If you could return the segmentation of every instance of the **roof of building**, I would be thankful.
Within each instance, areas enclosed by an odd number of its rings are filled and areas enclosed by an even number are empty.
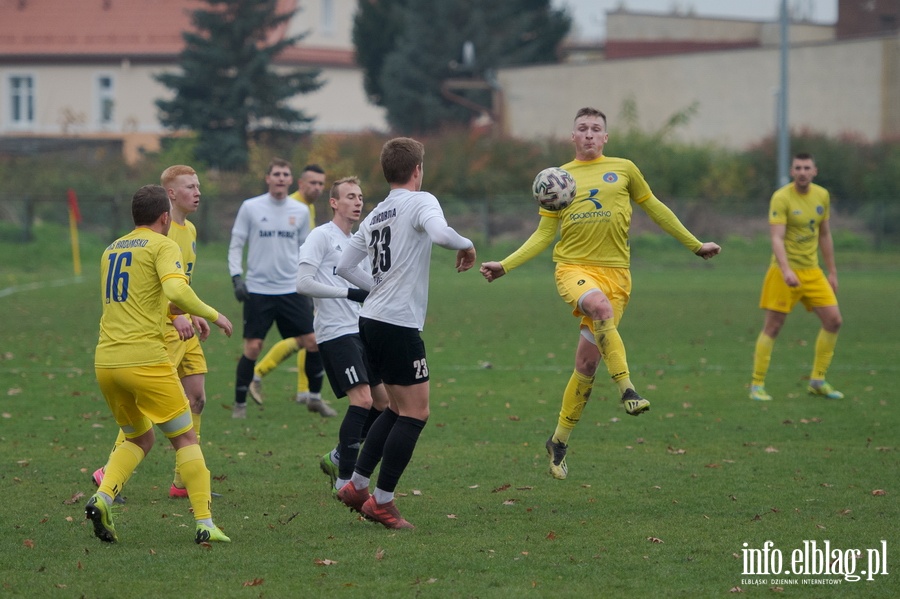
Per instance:
[[[0,0],[0,61],[7,63],[77,62],[117,60],[173,62],[185,45],[182,32],[192,30],[191,12],[209,5],[199,0]],[[302,43],[286,50],[278,59],[279,63],[316,65],[351,66],[354,62],[353,51],[306,47]],[[299,0],[278,0],[280,11],[287,12],[298,8]],[[282,39],[288,26],[284,25],[270,33],[270,41]]]

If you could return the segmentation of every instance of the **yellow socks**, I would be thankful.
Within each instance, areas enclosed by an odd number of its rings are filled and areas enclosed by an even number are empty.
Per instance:
[[[126,441],[115,447],[105,468],[103,480],[99,488],[99,492],[104,493],[111,497],[118,495],[139,464],[146,457],[143,451],[138,445]]]
[[[195,444],[184,447],[176,451],[176,469],[180,474],[189,493],[189,497],[194,514],[195,520],[207,519],[211,518],[211,490],[210,473],[206,466],[204,457],[200,446]]]
[[[115,439],[114,446],[110,453],[110,458],[115,451],[121,444],[125,442],[126,438],[124,433],[121,428],[119,428],[116,440]]]
[[[816,339],[814,361],[812,371],[810,375],[810,380],[824,380],[828,369],[833,358],[837,339],[839,333],[830,333],[821,328]]]
[[[309,381],[305,371],[306,355],[306,348],[299,350],[297,357],[297,366],[298,370],[297,383],[297,393],[305,393],[309,392]]]
[[[629,374],[624,344],[617,330],[614,319],[593,321],[594,335],[595,341],[605,363],[612,380],[618,384],[622,381],[629,378]],[[628,380],[627,388],[633,388]],[[620,390],[624,391],[623,385],[619,384]]]
[[[266,354],[263,358],[257,361],[254,370],[254,374],[261,377],[264,376],[276,368],[279,364],[298,351],[299,347],[295,338],[291,337],[280,341],[273,346]]]
[[[574,370],[564,393],[557,426],[552,439],[556,442],[567,444],[571,432],[579,421],[585,406],[591,394],[594,378],[582,374]]]
[[[753,363],[752,385],[764,386],[766,377],[770,362],[775,340],[761,331],[756,342]]]
[[[193,427],[196,433],[199,446],[200,440],[201,414],[196,414],[192,412],[191,416],[193,423]],[[176,466],[173,482],[173,485],[179,488],[186,488],[186,487]]]

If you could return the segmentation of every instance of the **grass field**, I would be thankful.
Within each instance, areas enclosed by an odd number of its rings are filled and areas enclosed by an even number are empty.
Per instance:
[[[125,488],[127,503],[115,519],[120,543],[108,546],[95,539],[83,516],[83,503],[94,491],[88,475],[104,462],[117,432],[94,379],[92,362],[99,312],[97,265],[103,242],[83,239],[84,277],[73,282],[65,231],[37,230],[39,242],[25,247],[1,241],[0,436],[4,498],[0,559],[0,595],[11,597],[720,597],[740,590],[748,596],[845,597],[900,597],[900,447],[898,437],[900,255],[838,250],[844,325],[829,379],[848,396],[842,401],[815,400],[805,393],[818,320],[795,310],[778,340],[767,385],[776,400],[762,405],[746,399],[753,347],[763,317],[755,304],[769,253],[764,243],[723,242],[723,254],[707,264],[667,241],[636,240],[634,251],[634,295],[622,325],[633,379],[653,410],[637,419],[626,415],[603,374],[571,442],[567,481],[549,477],[544,442],[555,426],[560,396],[572,368],[577,324],[555,292],[549,253],[489,286],[476,272],[454,274],[452,252],[435,248],[426,338],[432,379],[432,416],[400,485],[398,507],[418,529],[396,532],[359,520],[330,497],[317,457],[335,444],[340,419],[322,419],[292,402],[296,373],[284,366],[267,377],[264,410],[251,405],[246,422],[230,419],[234,367],[240,351],[239,305],[232,298],[223,246],[203,246],[194,285],[200,296],[237,322],[237,336],[228,340],[216,330],[204,346],[210,366],[202,442],[216,493],[213,515],[234,543],[206,548],[193,544],[193,521],[186,501],[166,497],[175,455],[161,440]],[[854,572],[867,569],[867,549],[886,550],[887,574],[852,582],[841,576],[745,576],[743,549],[761,549],[767,540],[782,554],[785,569],[806,540],[862,553]],[[479,249],[479,260],[502,258],[508,248]]]

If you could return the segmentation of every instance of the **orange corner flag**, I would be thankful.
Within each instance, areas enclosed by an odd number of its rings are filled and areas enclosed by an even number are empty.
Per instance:
[[[77,197],[75,192],[73,189],[69,188],[67,193],[68,197],[68,206],[70,214],[76,222],[80,223],[82,220],[79,209]]]
[[[68,199],[69,224],[70,232],[70,239],[72,247],[73,263],[73,269],[76,276],[80,276],[82,272],[81,265],[79,248],[77,223],[81,222],[81,218],[76,195],[73,189],[69,188],[67,193]]]

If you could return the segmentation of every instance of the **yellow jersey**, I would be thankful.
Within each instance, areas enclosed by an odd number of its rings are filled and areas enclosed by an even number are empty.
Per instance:
[[[196,227],[190,221],[186,220],[183,226],[172,220],[168,237],[177,243],[181,250],[183,261],[183,270],[188,279],[188,283],[191,284],[193,271],[196,261],[196,242],[197,238]]]
[[[145,227],[138,227],[130,233],[118,239],[107,247],[102,256],[100,286],[102,305],[99,340],[95,352],[95,367],[115,368],[157,364],[167,362],[168,356],[164,340],[168,300],[163,291],[162,282],[173,277],[187,278],[182,266],[182,252],[174,241]]]
[[[652,196],[651,190],[637,166],[630,160],[613,157],[602,156],[590,161],[574,160],[561,166],[572,175],[576,183],[576,195],[571,204],[561,211],[553,212],[541,209],[541,216],[559,219],[560,240],[554,248],[553,257],[554,262],[627,268],[630,264],[629,232],[632,214],[632,201],[639,204]]]
[[[308,202],[299,190],[287,196],[302,203],[308,207],[310,216],[310,230],[316,227],[316,220],[315,207],[314,203]]]
[[[830,217],[830,194],[826,189],[811,182],[807,194],[798,193],[793,182],[779,189],[773,194],[770,203],[769,224],[786,225],[784,244],[789,266],[793,269],[818,268],[818,254],[819,232],[821,223]],[[777,265],[774,254],[770,263]]]

